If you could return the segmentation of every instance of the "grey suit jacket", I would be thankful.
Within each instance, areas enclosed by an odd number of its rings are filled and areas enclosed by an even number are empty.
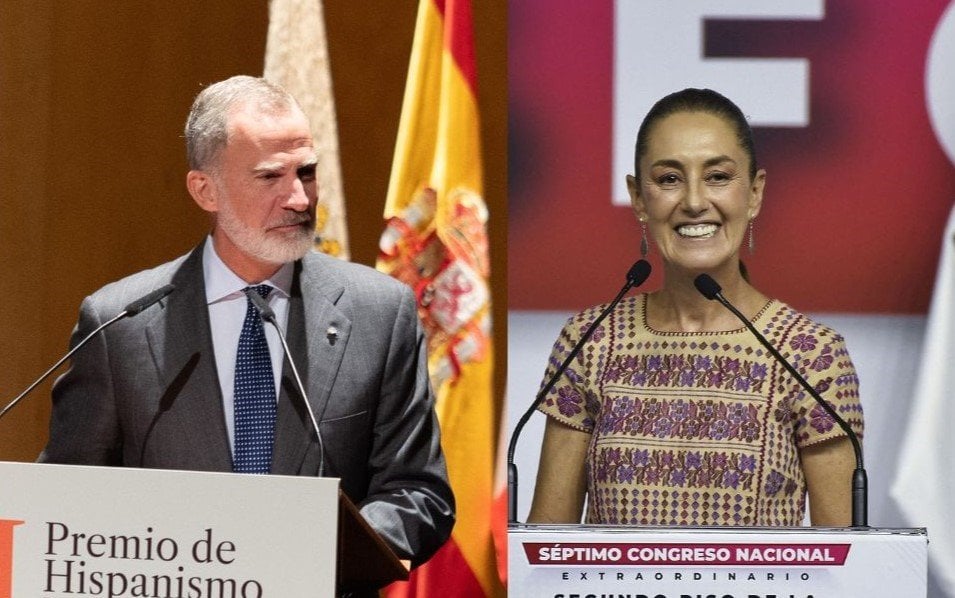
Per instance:
[[[427,369],[425,346],[413,295],[408,287],[371,269],[312,252],[296,264],[289,309],[287,338],[319,423],[324,444],[325,476],[340,477],[343,490],[359,507],[362,514],[400,556],[419,564],[431,556],[449,536],[454,521],[454,501],[447,479]],[[204,287],[201,246],[184,257],[105,286],[83,301],[71,346],[136,298],[170,282],[177,290],[137,316],[119,321],[74,356],[71,367],[54,385],[49,441],[39,460],[46,462],[231,472],[232,462],[214,356]],[[321,457],[299,392],[287,363],[280,384],[272,474],[317,475]],[[338,337],[326,333],[333,326]]]

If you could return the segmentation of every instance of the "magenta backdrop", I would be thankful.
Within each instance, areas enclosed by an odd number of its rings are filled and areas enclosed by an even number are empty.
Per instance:
[[[767,193],[756,231],[757,254],[745,258],[758,288],[804,311],[819,312],[924,313],[928,305],[944,226],[955,196],[955,171],[931,130],[925,99],[925,65],[931,37],[948,0],[842,0],[827,3],[824,20],[801,22],[708,21],[704,28],[706,56],[803,57],[810,61],[810,125],[805,128],[756,128],[756,141],[760,162],[768,171]],[[639,230],[628,208],[611,206],[610,174],[612,105],[613,3],[609,1],[525,0],[509,3],[509,189],[508,308],[571,310],[610,299],[623,282],[623,275],[638,253]],[[660,284],[656,273],[648,286]]]

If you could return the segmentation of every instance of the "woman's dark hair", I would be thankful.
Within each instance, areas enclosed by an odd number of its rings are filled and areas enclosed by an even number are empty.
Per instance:
[[[670,94],[657,101],[644,118],[638,131],[635,150],[635,177],[640,180],[640,159],[646,152],[651,129],[657,122],[670,115],[683,112],[704,112],[722,118],[734,129],[739,143],[750,160],[749,173],[751,180],[755,178],[757,169],[752,130],[745,116],[737,105],[718,92],[708,89],[687,88]]]

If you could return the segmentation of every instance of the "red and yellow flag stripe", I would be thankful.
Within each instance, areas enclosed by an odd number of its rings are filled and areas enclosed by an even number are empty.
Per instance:
[[[411,582],[391,587],[389,596],[504,596],[497,569],[491,523],[497,408],[491,381],[493,356],[490,338],[490,306],[487,215],[483,194],[476,70],[470,0],[421,0],[385,211],[386,227],[381,240],[378,268],[408,283],[417,291],[420,314],[428,335],[430,372],[437,395],[437,410],[442,432],[442,442],[457,503],[457,522],[450,541],[433,559],[414,573]]]

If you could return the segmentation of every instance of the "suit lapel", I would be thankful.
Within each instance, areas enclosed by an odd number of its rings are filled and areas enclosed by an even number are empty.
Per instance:
[[[344,290],[344,286],[319,265],[322,256],[310,255],[296,265],[288,316],[287,339],[317,420],[321,423],[350,336],[351,322],[336,305]],[[283,368],[276,429],[276,438],[272,472],[279,474],[314,474],[318,469],[318,448],[308,414],[304,407],[290,367],[286,362]]]
[[[183,446],[179,449],[190,454],[184,456],[196,464],[193,468],[203,470],[232,471],[232,461],[212,343],[202,267],[202,244],[188,256],[171,281],[177,288],[168,298],[168,303],[160,316],[153,319],[146,328],[147,341],[156,366],[162,395],[159,407],[160,411],[166,411],[174,404],[179,415],[177,425],[183,426],[182,437],[188,439],[189,446]],[[147,437],[145,455],[149,449]]]

